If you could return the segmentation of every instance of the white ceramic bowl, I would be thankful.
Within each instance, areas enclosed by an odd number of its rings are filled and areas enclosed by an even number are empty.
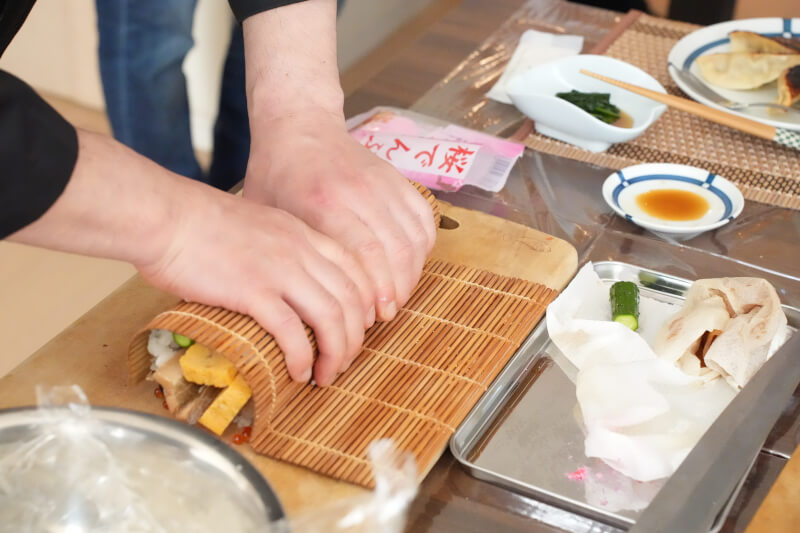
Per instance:
[[[604,182],[602,192],[604,199],[613,210],[628,220],[661,236],[678,240],[687,240],[707,231],[723,226],[740,214],[744,206],[744,199],[738,188],[731,182],[706,170],[684,165],[656,163],[632,166],[613,173]],[[709,208],[701,218],[695,220],[673,221],[654,217],[645,212],[637,205],[636,196],[657,189],[676,189],[689,191],[698,194],[708,202]]]
[[[605,151],[611,144],[631,140],[645,131],[666,109],[665,105],[580,73],[584,69],[666,94],[665,89],[656,79],[637,67],[616,59],[595,55],[578,55],[559,59],[545,64],[512,78],[507,88],[510,99],[519,110],[533,120],[538,132],[594,152]],[[573,104],[555,96],[558,92],[567,92],[574,89],[583,92],[596,92],[609,93],[611,102],[633,118],[633,128],[621,128],[603,122]]]

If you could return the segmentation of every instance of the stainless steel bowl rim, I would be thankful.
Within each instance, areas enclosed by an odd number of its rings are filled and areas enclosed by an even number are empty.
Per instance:
[[[250,485],[264,506],[268,521],[274,521],[286,517],[283,508],[276,494],[265,478],[261,474],[243,455],[219,439],[185,423],[148,413],[118,407],[90,406],[90,417],[108,424],[119,426],[129,421],[128,426],[141,431],[148,431],[174,442],[182,442],[190,446],[204,447],[217,454],[232,465]],[[42,419],[35,418],[42,414],[43,409],[33,406],[0,409],[0,430],[25,424],[36,423]],[[67,406],[47,407],[47,410],[69,410]],[[32,415],[28,419],[25,415]]]

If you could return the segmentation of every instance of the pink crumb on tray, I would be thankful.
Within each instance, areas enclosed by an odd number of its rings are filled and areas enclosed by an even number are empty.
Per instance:
[[[586,479],[588,474],[586,467],[581,467],[573,471],[564,475],[569,479],[575,481],[582,481]]]

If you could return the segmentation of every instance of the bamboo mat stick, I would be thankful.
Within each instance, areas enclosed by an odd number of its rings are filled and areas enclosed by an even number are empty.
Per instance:
[[[796,133],[706,106],[697,102],[673,95],[665,94],[621,81],[589,71],[581,69],[581,73],[667,105],[674,108],[699,116],[705,119],[764,139],[771,140],[800,151],[800,136]]]

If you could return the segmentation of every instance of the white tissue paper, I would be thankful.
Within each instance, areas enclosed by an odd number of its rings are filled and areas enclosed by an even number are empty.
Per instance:
[[[546,317],[548,332],[554,343],[577,369],[576,393],[586,431],[585,456],[599,458],[616,470],[638,481],[650,481],[670,476],[735,394],[735,390],[720,378],[706,383],[701,378],[687,375],[674,365],[657,357],[649,344],[663,323],[681,308],[642,296],[640,300],[640,329],[638,333],[612,321],[609,300],[609,285],[602,282],[589,262],[579,272],[570,284],[548,308]]]
[[[532,30],[527,30],[522,34],[519,43],[501,76],[495,84],[487,93],[487,97],[505,104],[513,104],[506,92],[506,86],[513,77],[548,62],[561,58],[578,54],[583,48],[583,37],[572,35],[560,35]]]

